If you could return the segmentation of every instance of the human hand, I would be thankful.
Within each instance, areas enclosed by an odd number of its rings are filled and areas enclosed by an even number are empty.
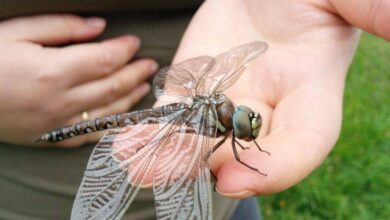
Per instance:
[[[390,39],[390,31],[384,26],[380,27],[379,23],[389,24],[389,16],[381,10],[387,7],[375,7],[371,14],[383,16],[371,20],[365,5],[374,2],[360,3],[349,1],[295,1],[291,0],[271,1],[230,1],[208,1],[199,9],[185,35],[177,53],[174,63],[200,55],[215,55],[236,46],[256,40],[267,42],[270,49],[254,62],[234,85],[225,92],[235,105],[246,105],[262,115],[263,124],[258,141],[262,148],[272,153],[271,157],[259,151],[253,143],[246,143],[252,149],[239,152],[242,161],[269,175],[265,177],[235,161],[229,140],[211,156],[211,166],[218,179],[216,189],[220,193],[233,198],[243,198],[258,194],[266,194],[282,191],[296,184],[322,163],[334,145],[340,132],[342,113],[342,100],[346,74],[359,38],[359,31],[346,22],[336,11],[340,11],[348,22]],[[360,11],[359,18],[354,18],[352,11]]]
[[[5,20],[0,22],[0,87],[0,141],[18,144],[33,145],[34,141],[42,134],[48,130],[81,121],[81,113],[87,110],[91,118],[126,111],[148,93],[150,87],[145,81],[157,68],[156,62],[149,59],[142,59],[128,63],[133,57],[139,48],[139,39],[134,36],[126,36],[107,40],[100,43],[80,43],[89,40],[101,34],[105,27],[105,21],[97,18],[86,19],[70,15],[43,15]],[[92,136],[82,136],[57,144],[57,146],[78,146],[83,143],[98,140],[99,134]],[[52,47],[69,44],[69,46],[59,47]]]

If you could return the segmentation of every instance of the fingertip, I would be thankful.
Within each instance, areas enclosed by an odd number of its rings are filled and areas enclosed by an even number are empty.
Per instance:
[[[143,96],[149,93],[151,89],[151,87],[148,83],[144,83],[137,88],[137,92]]]
[[[90,18],[86,18],[85,21],[86,25],[91,28],[96,29],[102,29],[106,26],[106,22],[104,18],[98,17],[88,17]]]
[[[91,17],[87,18],[83,18],[84,24],[78,31],[75,31],[75,35],[74,40],[77,41],[83,41],[88,40],[97,36],[101,34],[104,30],[106,26],[106,22],[104,18],[98,17]]]
[[[151,75],[155,73],[158,69],[159,68],[159,64],[155,61],[154,60],[150,60],[149,68],[151,72],[150,73]]]
[[[117,42],[124,43],[129,46],[131,50],[136,50],[140,47],[141,43],[141,39],[138,37],[134,35],[125,35],[123,36],[122,36],[111,39],[106,40],[105,42]]]
[[[64,14],[58,17],[59,19],[53,19],[53,26],[57,26],[52,30],[52,35],[58,35],[58,39],[53,37],[53,40],[55,40],[55,44],[59,43],[80,42],[88,41],[96,37],[102,33],[106,26],[106,22],[104,18],[98,17],[92,17],[86,18],[74,15],[68,14]]]
[[[66,44],[85,41],[89,40],[101,34],[106,25],[105,19],[98,17],[84,18],[73,14],[47,14],[43,15],[37,15],[6,20],[2,26],[7,29],[7,34],[2,37],[6,39],[19,40],[24,40],[48,46]]]
[[[134,35],[124,35],[126,36],[119,37],[119,39],[124,41],[127,42],[131,43],[135,48],[139,48],[141,45],[141,39],[138,37]]]
[[[271,183],[273,181],[272,174],[272,169],[268,168],[269,161],[266,160],[268,156],[263,153],[253,150],[249,150],[250,152],[241,153],[240,157],[242,161],[251,166],[257,168],[261,172],[267,175],[263,175],[257,172],[246,167],[234,159],[234,158],[228,161],[226,161],[220,169],[218,175],[218,179],[216,188],[218,192],[222,195],[232,198],[239,199],[246,198],[254,195],[263,194],[267,194],[274,190]]]
[[[122,36],[106,40],[101,43],[105,46],[101,52],[104,53],[109,53],[113,54],[110,56],[115,56],[117,60],[114,62],[118,65],[122,65],[125,64],[134,57],[136,53],[139,49],[141,44],[141,42],[140,38],[134,35],[124,35],[126,36]]]
[[[150,92],[151,88],[151,87],[148,83],[144,83],[134,89],[130,96],[130,101],[128,105],[128,108],[130,108],[134,106],[137,103]]]
[[[155,74],[159,67],[159,65],[155,60],[151,59],[141,59],[128,64],[126,68],[124,68],[125,71],[131,73],[132,77],[136,77],[135,83],[140,83],[144,81]]]

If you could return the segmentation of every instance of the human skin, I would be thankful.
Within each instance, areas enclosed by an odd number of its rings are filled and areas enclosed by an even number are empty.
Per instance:
[[[131,60],[140,47],[140,40],[135,36],[123,36],[96,43],[82,43],[86,41],[90,41],[102,33],[105,27],[105,20],[98,18],[92,18],[86,19],[71,15],[42,15],[5,20],[0,22],[0,87],[0,141],[30,146],[38,146],[43,144],[33,143],[41,134],[52,129],[81,121],[81,113],[87,110],[91,118],[105,115],[109,115],[126,111],[150,91],[150,86],[144,81],[156,71],[157,63],[150,59]],[[76,147],[87,142],[97,141],[100,135],[82,136],[53,145],[63,147]]]
[[[238,163],[233,156],[230,139],[212,155],[210,161],[211,167],[218,179],[216,188],[219,193],[234,198],[243,198],[260,194],[268,194],[282,191],[296,184],[308,175],[321,164],[337,141],[341,126],[343,93],[347,71],[358,43],[360,32],[355,26],[389,40],[390,36],[390,1],[314,0],[277,0],[273,1],[261,0],[230,0],[226,1],[210,0],[205,2],[197,12],[183,38],[174,60],[174,64],[199,55],[216,55],[235,46],[257,40],[269,43],[269,50],[250,65],[238,81],[224,93],[237,105],[246,105],[262,115],[263,124],[258,141],[265,150],[271,152],[271,156],[258,151],[254,143],[247,143],[252,149],[239,152],[243,161],[269,175],[264,176]]]

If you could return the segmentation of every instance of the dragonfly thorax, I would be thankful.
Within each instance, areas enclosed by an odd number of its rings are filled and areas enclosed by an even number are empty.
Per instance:
[[[219,103],[216,105],[216,109],[218,116],[218,123],[217,121],[218,131],[223,134],[224,134],[231,130],[233,128],[232,121],[234,110],[233,104],[232,104],[230,100],[226,99],[224,101]]]
[[[261,129],[262,121],[260,114],[256,113],[247,106],[238,106],[234,109],[232,102],[223,94],[216,94],[212,97],[211,101],[214,105],[218,115],[218,120],[217,124],[218,132],[226,135],[229,131],[234,130],[234,135],[238,138],[246,141],[250,141],[254,140],[258,137],[260,129]]]
[[[234,108],[232,103],[224,94],[220,93],[216,93],[210,96],[201,96],[199,95],[193,98],[194,103],[193,101],[192,107],[196,107],[200,105],[204,105],[204,104],[212,106],[216,111],[217,115],[217,122],[216,124],[218,131],[219,134],[227,134],[233,127],[232,123],[232,119],[234,111]]]

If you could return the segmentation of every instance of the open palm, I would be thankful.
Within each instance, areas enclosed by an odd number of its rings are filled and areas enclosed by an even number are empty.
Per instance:
[[[211,166],[218,177],[217,190],[221,193],[234,198],[242,198],[257,194],[271,193],[286,189],[300,181],[322,162],[336,142],[341,126],[343,92],[346,73],[359,38],[359,32],[331,12],[325,2],[317,1],[318,5],[311,5],[303,1],[283,0],[285,1],[246,1],[244,5],[241,1],[227,1],[221,4],[217,1],[208,1],[203,5],[195,16],[182,41],[174,62],[200,55],[215,55],[232,47],[256,40],[267,42],[269,46],[268,51],[255,61],[235,84],[225,92],[235,105],[247,105],[263,116],[263,125],[258,141],[263,148],[272,153],[271,157],[259,151],[252,143],[248,143],[251,149],[240,152],[241,159],[269,176],[264,176],[241,165],[234,158],[229,140],[211,156]]]

